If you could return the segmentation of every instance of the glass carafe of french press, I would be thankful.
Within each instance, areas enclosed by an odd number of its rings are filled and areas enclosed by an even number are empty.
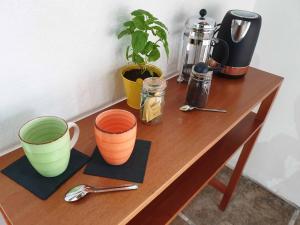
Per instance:
[[[201,17],[195,16],[188,19],[185,24],[185,28],[183,33],[182,48],[178,66],[179,72],[178,82],[188,82],[193,65],[202,62],[208,64],[208,61],[211,55],[212,48],[211,47],[215,45],[220,44],[221,48],[224,49],[224,59],[221,63],[225,64],[227,60],[229,54],[229,50],[228,45],[225,41],[214,37],[215,33],[217,32],[218,26],[215,21],[215,20],[209,17],[206,17],[206,13],[207,13],[205,9],[201,9],[199,13]]]

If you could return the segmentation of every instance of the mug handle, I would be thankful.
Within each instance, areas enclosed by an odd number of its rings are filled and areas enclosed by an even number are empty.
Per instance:
[[[73,122],[68,122],[68,129],[73,128],[74,128],[74,133],[70,143],[71,148],[70,146],[70,150],[71,149],[74,147],[78,140],[80,132],[80,130],[77,124]]]

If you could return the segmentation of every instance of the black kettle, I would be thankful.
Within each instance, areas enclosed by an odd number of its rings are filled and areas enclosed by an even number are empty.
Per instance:
[[[222,67],[216,74],[219,74],[231,78],[236,78],[243,77],[247,73],[249,65],[251,61],[258,38],[261,26],[261,16],[257,13],[241,10],[231,10],[226,13],[221,24],[217,37],[226,41],[229,47],[229,56],[227,62]],[[210,62],[210,66],[217,67],[222,61],[223,57],[223,49],[221,49],[219,45],[214,47],[212,55],[212,59]]]

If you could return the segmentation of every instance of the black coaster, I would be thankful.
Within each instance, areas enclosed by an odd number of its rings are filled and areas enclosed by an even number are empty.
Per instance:
[[[38,197],[44,200],[48,198],[52,194],[67,180],[81,168],[89,160],[88,156],[72,148],[69,164],[65,172],[62,174],[56,177],[49,178],[41,176],[37,171],[33,168],[25,155],[8,166],[1,171],[4,174],[28,190]]]
[[[150,141],[141,140],[137,140],[131,156],[128,161],[124,164],[119,166],[115,166],[107,164],[104,160],[99,152],[97,146],[94,151],[90,161],[87,165],[84,171],[85,174],[93,175],[124,180],[134,182],[141,183],[143,182],[145,173],[148,156],[151,145]]]

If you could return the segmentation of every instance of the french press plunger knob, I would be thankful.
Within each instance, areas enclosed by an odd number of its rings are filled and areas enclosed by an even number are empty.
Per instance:
[[[204,17],[205,17],[207,13],[206,9],[201,9],[199,12],[199,13],[201,17],[200,19],[204,19]]]

